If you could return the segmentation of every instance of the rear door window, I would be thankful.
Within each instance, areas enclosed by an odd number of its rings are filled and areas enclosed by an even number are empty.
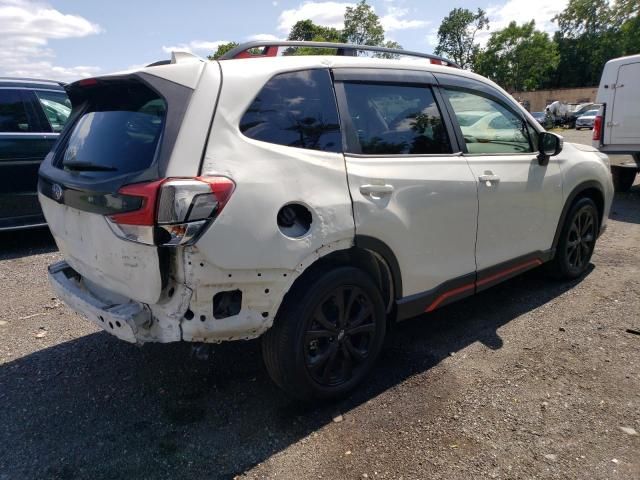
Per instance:
[[[426,86],[414,85],[366,83],[345,82],[344,87],[348,111],[357,139],[354,143],[360,149],[349,153],[385,155],[415,154],[419,155],[452,153],[452,149],[440,111],[430,88]]]
[[[71,103],[66,94],[63,92],[36,90],[35,92],[40,104],[51,127],[52,131],[58,133],[61,131],[68,119],[71,111]]]
[[[28,116],[25,104],[19,90],[5,89],[0,89],[0,132],[7,133],[22,133],[31,132],[35,130]]]
[[[153,162],[163,129],[167,106],[166,101],[150,88],[140,83],[127,82],[101,87],[88,97],[88,106],[74,125],[62,157],[62,168],[70,170],[99,171],[111,171],[119,174],[146,170]]]
[[[328,70],[318,69],[284,73],[277,75],[267,82],[243,116],[240,123],[240,129],[247,137],[257,140],[292,147],[333,152],[342,152],[341,136],[336,103],[330,76]]]

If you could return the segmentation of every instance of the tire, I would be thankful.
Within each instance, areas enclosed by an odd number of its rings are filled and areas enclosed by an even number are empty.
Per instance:
[[[615,192],[628,192],[634,183],[637,172],[636,168],[613,166],[611,168],[612,176]]]
[[[266,332],[262,339],[263,358],[268,372],[275,383],[289,395],[302,401],[337,398],[343,396],[356,387],[371,370],[381,350],[386,332],[386,317],[383,299],[378,288],[369,276],[360,269],[344,266],[318,272],[313,278],[304,280],[293,288],[286,296],[271,329]],[[351,306],[341,309],[344,315],[340,316],[339,304]]]
[[[560,236],[554,258],[549,266],[552,274],[557,278],[572,280],[580,277],[587,271],[594,249],[599,230],[599,213],[594,201],[589,198],[584,197],[576,200],[566,217]]]

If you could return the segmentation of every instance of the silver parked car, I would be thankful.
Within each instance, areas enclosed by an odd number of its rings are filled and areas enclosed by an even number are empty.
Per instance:
[[[576,120],[576,130],[579,130],[583,128],[587,128],[592,129],[594,124],[595,118],[598,113],[598,109],[593,109],[595,110],[590,110],[580,116]]]

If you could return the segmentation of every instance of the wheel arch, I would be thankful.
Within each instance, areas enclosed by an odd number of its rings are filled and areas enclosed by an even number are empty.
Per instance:
[[[556,250],[564,224],[569,211],[575,202],[581,198],[589,198],[593,200],[598,210],[599,218],[599,225],[601,227],[605,208],[605,200],[604,189],[600,182],[593,180],[589,180],[581,183],[575,187],[568,196],[563,207],[553,240],[552,249]]]
[[[402,297],[402,282],[399,265],[396,256],[385,243],[373,237],[356,235],[353,244],[350,248],[335,250],[318,258],[312,263],[295,279],[282,300],[280,307],[287,302],[287,297],[296,296],[299,289],[321,272],[332,268],[348,265],[358,267],[367,273],[379,287],[384,299],[387,313],[391,313],[395,307],[395,301]]]

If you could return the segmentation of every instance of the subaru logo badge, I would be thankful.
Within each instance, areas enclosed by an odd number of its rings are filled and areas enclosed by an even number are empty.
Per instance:
[[[57,201],[61,201],[63,196],[63,191],[62,187],[58,184],[53,184],[52,187],[52,192],[53,198]]]

